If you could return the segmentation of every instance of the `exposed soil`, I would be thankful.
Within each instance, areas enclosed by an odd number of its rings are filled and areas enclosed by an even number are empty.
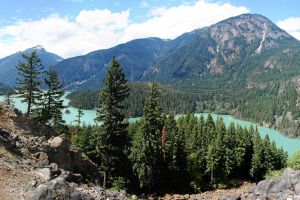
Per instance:
[[[19,200],[27,198],[27,196],[33,192],[36,188],[31,184],[35,177],[29,172],[25,172],[19,169],[16,169],[16,165],[12,163],[5,162],[4,160],[7,160],[7,158],[1,156],[1,153],[0,155],[0,199],[3,200]]]

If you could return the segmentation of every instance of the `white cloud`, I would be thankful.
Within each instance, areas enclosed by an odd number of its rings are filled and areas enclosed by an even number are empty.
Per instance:
[[[154,17],[143,23],[132,23],[129,19],[130,13],[130,9],[122,12],[113,13],[109,10],[84,10],[77,16],[73,19],[70,17],[62,17],[57,14],[53,14],[36,21],[19,21],[15,25],[0,27],[0,49],[5,49],[5,51],[0,51],[0,58],[2,58],[16,52],[38,45],[44,46],[47,51],[55,53],[65,58],[86,54],[94,50],[105,49],[137,38],[156,37],[173,39],[185,32],[211,25],[227,18],[249,12],[248,8],[242,7],[236,7],[229,4],[206,3],[205,1],[201,0],[191,5],[184,5],[167,9],[164,7],[152,8],[149,13]]]
[[[139,7],[144,8],[151,6],[145,1],[141,1],[139,4]]]
[[[160,16],[164,14],[167,10],[165,6],[161,6],[163,7],[155,7],[150,10],[147,14],[147,17],[154,16]]]
[[[28,22],[18,22],[17,25],[9,26],[0,29],[0,49],[5,49],[5,51],[0,51],[0,58],[1,58],[16,52],[22,50],[38,45],[44,46],[47,51],[55,53],[65,58],[85,54],[91,51],[110,47],[117,44],[117,38],[121,37],[120,29],[128,26],[129,20],[129,9],[120,13],[112,13],[107,10],[96,10],[92,11],[83,10],[76,18],[75,22],[71,22],[69,18],[63,18],[56,14],[51,14],[48,18],[44,18],[38,21]],[[8,41],[7,38],[11,38]]]
[[[42,12],[54,11],[55,9],[50,7],[46,7]]]
[[[198,28],[200,28],[211,25],[227,18],[249,12],[249,11],[245,6],[237,7],[233,6],[229,4],[224,4],[220,5],[216,3],[207,3],[201,0],[193,5],[182,5],[178,7],[173,7],[167,10],[163,15],[159,17],[155,17],[143,23],[136,24],[132,24],[124,30],[124,35],[120,41],[125,42],[138,38],[151,37],[156,37],[172,39],[184,33],[184,32],[188,32]]]
[[[298,17],[291,17],[287,19],[286,19],[283,21],[279,21],[277,22],[277,26],[278,26],[282,29],[286,31],[291,35],[297,39],[300,40],[300,18]]]

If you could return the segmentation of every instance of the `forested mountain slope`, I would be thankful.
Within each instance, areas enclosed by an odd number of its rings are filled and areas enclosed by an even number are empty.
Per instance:
[[[201,100],[200,95],[194,94],[186,95],[188,94],[173,90],[168,87],[161,85],[160,90],[161,98],[160,96],[159,102],[163,109],[162,112],[168,114],[171,110],[175,112],[175,114],[183,114],[187,112],[187,111],[194,112],[196,108],[196,102]],[[145,99],[149,97],[149,93],[150,87],[147,83],[133,82],[128,84],[130,91],[130,96],[124,100],[125,109],[125,113],[126,117],[139,117],[143,115],[143,109],[145,105]],[[78,91],[68,94],[66,98],[70,99],[69,105],[73,107],[78,107],[78,105],[81,105],[83,110],[84,109],[90,110],[100,108],[102,104],[99,100],[99,96],[102,90],[103,89],[95,89],[93,90]]]
[[[264,87],[272,82],[280,80],[286,80],[300,73],[299,60],[300,48],[300,42],[279,28],[269,20],[261,15],[244,14],[223,21],[204,29],[201,35],[186,45],[178,49],[167,56],[160,58],[150,67],[149,67],[142,80],[146,81],[150,81],[154,80],[164,84],[180,85],[184,84],[189,86],[194,85],[202,87],[208,85],[223,88],[238,88],[242,87],[247,88],[260,87]]]
[[[14,66],[18,65],[19,61],[24,62],[26,61],[22,58],[22,53],[29,56],[33,51],[37,51],[38,58],[39,57],[42,61],[43,65],[45,66],[45,70],[47,70],[48,69],[50,65],[54,65],[64,59],[59,56],[55,54],[48,52],[41,46],[35,46],[37,47],[30,48],[22,52],[21,51],[1,59],[0,60],[0,81],[4,83],[11,86],[14,86],[16,81],[16,77],[19,77],[17,70]]]
[[[130,82],[143,81],[143,82],[156,81],[165,85],[196,87],[202,87],[202,91],[207,90],[207,86],[220,89],[227,88],[261,88],[271,84],[275,81],[287,80],[296,75],[300,75],[299,64],[300,42],[279,28],[272,22],[263,16],[254,14],[244,14],[239,16],[227,19],[209,27],[201,29],[197,29],[189,33],[186,33],[173,40],[164,40],[157,38],[138,39],[109,49],[95,51],[83,56],[67,59],[54,66],[58,72],[61,79],[69,89],[74,89],[79,90],[100,88],[104,86],[102,82],[107,68],[113,55],[114,55],[122,67],[127,77]]]
[[[114,54],[121,66],[127,77],[130,82],[135,82],[140,80],[147,69],[156,58],[165,56],[183,46],[195,38],[198,37],[202,30],[200,28],[189,33],[186,33],[173,40],[165,40],[158,38],[153,38],[139,39],[128,42],[109,49],[95,51],[85,55],[67,59],[54,66],[58,72],[62,81],[70,89],[82,90],[85,89],[94,89],[103,87],[104,85],[102,81],[105,77],[106,71]]]
[[[8,90],[14,91],[13,88],[10,87],[2,83],[0,83],[0,95],[4,95]]]

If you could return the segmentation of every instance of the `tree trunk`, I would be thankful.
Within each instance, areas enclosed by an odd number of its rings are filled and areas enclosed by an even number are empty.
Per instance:
[[[106,172],[104,172],[104,177],[103,184],[103,188],[106,188]]]
[[[211,169],[211,185],[213,185],[213,169]]]

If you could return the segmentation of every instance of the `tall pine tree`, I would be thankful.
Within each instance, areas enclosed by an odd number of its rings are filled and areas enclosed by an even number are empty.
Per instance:
[[[103,81],[106,86],[102,91],[100,95],[100,100],[102,103],[102,108],[99,110],[97,110],[97,116],[95,120],[104,123],[99,128],[99,144],[100,170],[104,172],[104,184],[106,184],[106,175],[110,181],[111,180],[118,177],[125,177],[124,173],[125,173],[122,167],[122,161],[126,156],[124,155],[124,151],[128,144],[128,134],[126,128],[129,124],[122,123],[126,116],[121,112],[125,108],[122,103],[130,94],[128,85],[127,84],[127,79],[125,78],[125,74],[119,64],[113,56],[111,63],[111,66],[107,70],[106,78]]]
[[[22,57],[29,63],[27,64],[26,64],[20,61],[19,62],[18,66],[14,66],[18,69],[18,74],[22,76],[24,78],[22,79],[16,78],[18,82],[15,83],[21,86],[18,87],[14,87],[15,91],[16,97],[20,98],[24,98],[20,101],[23,102],[27,102],[27,111],[26,116],[30,116],[32,109],[32,105],[37,105],[39,100],[40,100],[42,93],[43,92],[39,89],[40,83],[39,76],[44,68],[41,61],[36,54],[35,50],[34,52],[32,52],[31,56],[28,56],[22,53]]]
[[[150,96],[146,101],[141,120],[141,126],[136,135],[134,141],[131,155],[130,156],[133,162],[133,169],[139,178],[141,188],[147,185],[150,193],[155,185],[157,187],[153,190],[157,191],[159,182],[158,180],[160,171],[159,167],[162,160],[161,137],[162,126],[161,119],[161,108],[158,101],[160,96],[159,89],[159,85],[155,82],[153,82],[151,87]]]

